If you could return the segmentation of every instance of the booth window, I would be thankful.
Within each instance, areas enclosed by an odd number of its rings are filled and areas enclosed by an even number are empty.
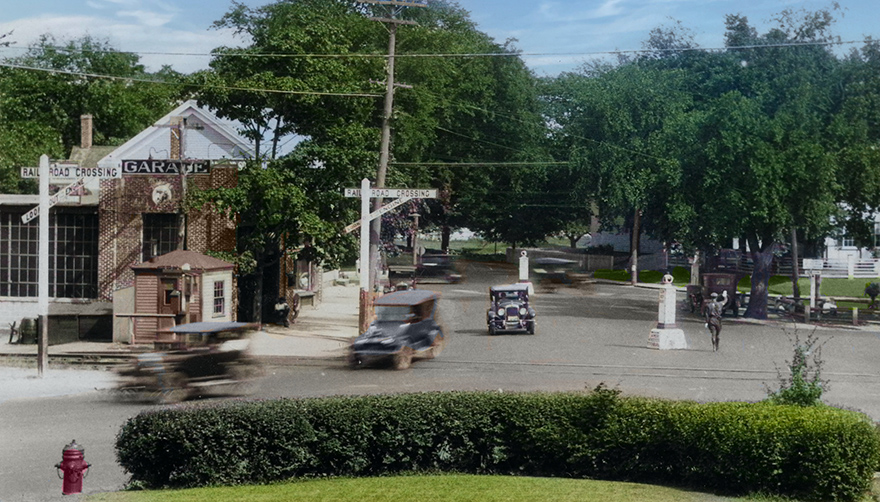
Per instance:
[[[221,315],[225,313],[225,297],[224,293],[225,287],[225,281],[214,281],[213,313],[216,315]]]
[[[177,249],[179,240],[179,215],[172,213],[142,213],[143,225],[143,245],[142,252],[144,262],[154,257],[168,253]]]

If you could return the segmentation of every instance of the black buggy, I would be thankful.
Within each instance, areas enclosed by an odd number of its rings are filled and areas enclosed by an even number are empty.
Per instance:
[[[118,384],[117,391],[119,397],[171,403],[216,392],[224,394],[241,394],[246,392],[247,385],[260,374],[259,363],[248,351],[250,334],[261,326],[256,323],[232,322],[198,322],[180,325],[160,332],[153,351],[139,354],[132,363],[117,369]]]
[[[508,285],[495,286],[490,288],[490,304],[487,314],[487,323],[489,336],[501,332],[524,331],[530,334],[535,334],[536,322],[536,312],[529,302],[529,283],[517,283]]]
[[[436,311],[439,294],[428,290],[410,289],[382,295],[375,302],[375,317],[366,331],[355,339],[350,348],[348,357],[349,365],[353,368],[380,361],[390,361],[396,369],[405,369],[410,367],[413,357],[434,358],[441,353],[445,344],[444,333],[436,321]]]

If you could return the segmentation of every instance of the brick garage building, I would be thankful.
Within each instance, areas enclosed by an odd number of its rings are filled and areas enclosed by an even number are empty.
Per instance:
[[[185,210],[182,203],[188,189],[230,187],[235,186],[241,159],[253,157],[252,146],[224,122],[192,101],[187,101],[119,147],[91,146],[92,117],[83,116],[82,144],[71,152],[71,159],[82,167],[115,168],[123,172],[118,179],[88,180],[81,195],[53,208],[50,220],[50,343],[86,338],[110,341],[107,322],[112,314],[132,312],[134,273],[130,267],[176,249],[186,249],[202,253],[209,251],[235,251],[235,222],[209,209],[197,212]],[[38,196],[0,195],[0,330],[24,318],[37,318],[37,251],[38,219],[23,224],[20,216],[38,203]],[[103,318],[101,327],[89,327],[90,335],[83,336],[83,328],[67,328],[63,336],[53,330],[53,318],[79,319],[87,314],[91,318]],[[128,342],[124,321],[114,322],[112,341]],[[73,180],[53,179],[51,184],[62,185]]]

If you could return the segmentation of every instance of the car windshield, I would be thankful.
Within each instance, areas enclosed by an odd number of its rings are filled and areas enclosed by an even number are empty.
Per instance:
[[[497,299],[499,302],[504,301],[504,302],[509,301],[523,301],[523,296],[521,292],[513,291],[502,291],[497,293]]]
[[[376,317],[377,321],[392,321],[405,322],[411,320],[414,316],[411,306],[376,306]]]

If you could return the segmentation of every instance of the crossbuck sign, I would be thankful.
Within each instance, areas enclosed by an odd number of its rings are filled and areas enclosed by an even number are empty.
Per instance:
[[[369,191],[369,198],[376,198],[437,198],[437,189],[419,189],[403,188],[399,189],[387,188],[371,188]],[[344,197],[350,197],[361,198],[361,189],[357,188],[344,188]]]
[[[59,192],[49,198],[49,207],[53,206],[76,190],[82,188],[84,184],[84,179],[79,179],[59,191]],[[38,205],[23,215],[22,216],[22,223],[25,224],[39,216],[40,206]]]
[[[365,273],[366,265],[369,261],[369,239],[368,232],[363,229],[368,226],[370,221],[414,198],[437,198],[437,189],[379,189],[370,187],[370,181],[365,178],[361,181],[361,188],[346,188],[344,193],[345,197],[357,197],[361,199],[361,219],[345,228],[345,234],[361,227],[360,244],[360,262],[363,269],[360,275],[360,286],[362,291],[369,291],[369,274]],[[396,200],[371,213],[369,209],[369,198],[396,198]]]

